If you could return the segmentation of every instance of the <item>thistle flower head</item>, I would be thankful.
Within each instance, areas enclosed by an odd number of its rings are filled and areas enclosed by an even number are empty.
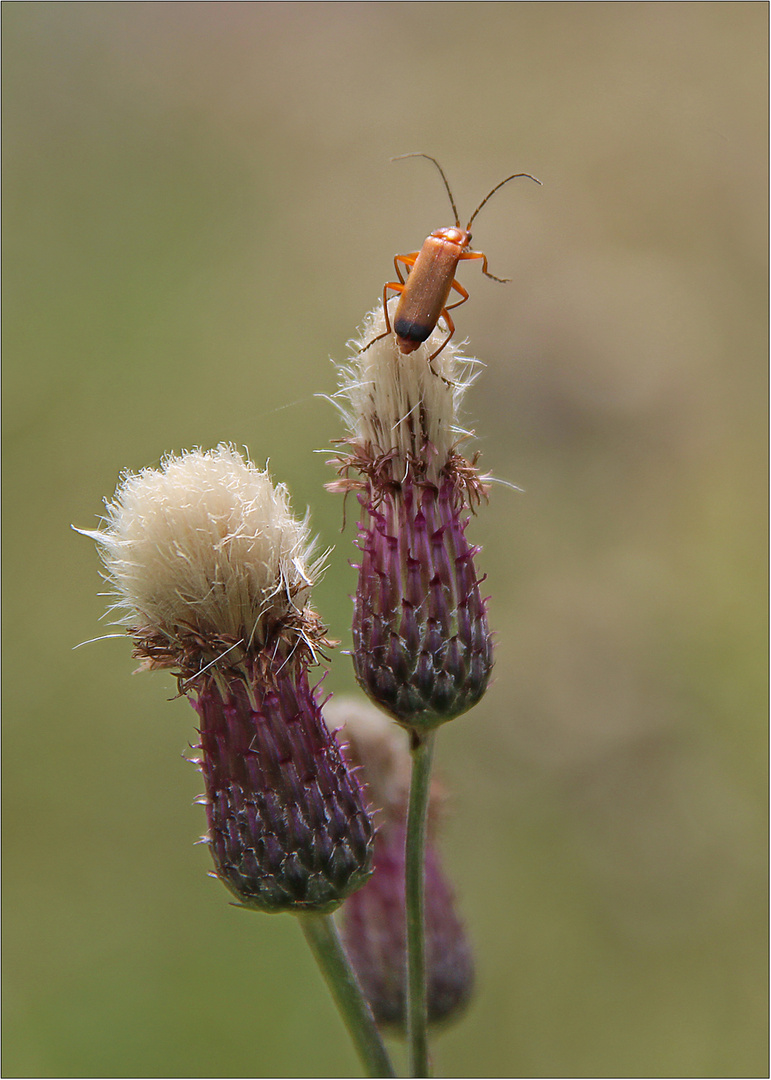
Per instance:
[[[322,561],[313,558],[307,523],[291,516],[286,490],[227,445],[210,452],[195,451],[166,459],[160,468],[124,475],[114,498],[107,505],[106,529],[88,533],[98,542],[118,609],[144,667],[176,667],[181,688],[198,712],[208,828],[206,836],[218,876],[244,905],[267,911],[332,910],[370,874],[373,831],[359,785],[322,720],[318,692],[309,685],[307,667],[326,640],[323,627],[309,604],[310,587]]]
[[[467,511],[487,496],[487,486],[475,463],[462,457],[457,447],[469,434],[457,424],[460,400],[473,379],[469,360],[461,357],[452,340],[429,362],[447,332],[438,328],[425,344],[406,356],[400,352],[392,333],[382,336],[386,322],[381,308],[369,315],[361,340],[353,343],[359,350],[342,369],[337,397],[350,430],[337,461],[339,479],[327,487],[334,491],[357,491],[362,512],[357,543],[362,553],[354,605],[353,658],[357,680],[368,695],[401,723],[420,734],[471,709],[485,691],[492,667],[492,646],[474,561],[477,550],[466,541]]]
[[[305,610],[313,581],[320,573],[325,556],[314,558],[308,522],[292,516],[285,486],[272,484],[271,477],[226,444],[210,451],[195,450],[164,459],[160,469],[146,468],[135,474],[125,473],[113,499],[107,502],[106,528],[86,533],[98,542],[121,622],[130,627],[151,666],[181,666],[185,671],[196,670],[200,653],[212,658],[237,643],[252,654],[283,636],[290,645],[300,637],[312,642],[317,621]]]
[[[349,477],[350,472],[357,470],[367,477],[373,489],[401,483],[409,476],[436,484],[451,475],[459,491],[464,490],[473,504],[486,494],[484,479],[458,454],[458,446],[472,435],[458,423],[462,399],[478,374],[479,362],[463,355],[452,339],[429,365],[429,358],[446,337],[446,329],[438,327],[424,344],[406,356],[399,351],[392,333],[384,337],[386,325],[382,304],[366,317],[361,336],[350,343],[354,352],[349,362],[339,368],[339,388],[333,399],[347,424],[348,434],[342,442],[349,448],[338,460],[342,480],[327,486],[332,490],[361,489],[362,485]]]

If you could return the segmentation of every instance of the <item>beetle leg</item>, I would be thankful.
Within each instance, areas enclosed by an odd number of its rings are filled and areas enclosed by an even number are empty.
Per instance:
[[[359,355],[368,349],[371,345],[392,333],[387,307],[387,295],[389,288],[398,293],[404,292],[404,282],[401,283],[389,282],[385,284],[383,292],[383,305],[386,329],[383,333],[374,337],[360,350]]]
[[[455,330],[454,322],[449,314],[449,310],[457,307],[464,303],[469,299],[469,295],[466,289],[455,280],[452,280],[451,287],[461,294],[461,299],[452,304],[447,305],[442,310],[439,318],[444,318],[448,329],[448,335],[434,354],[430,357],[428,362],[431,369],[434,374],[438,374],[433,369],[432,362],[446,346],[454,334]],[[449,382],[445,378],[444,382]]]
[[[399,265],[400,262],[406,266],[408,276],[410,271],[410,270],[414,265],[420,252],[414,252],[406,255],[396,255],[394,258],[394,265],[398,276],[402,284],[405,284],[405,280],[402,276],[401,269]]]
[[[449,310],[457,307],[464,303],[469,299],[469,295],[466,289],[455,280],[451,281],[451,288],[454,288],[457,292],[461,294],[461,299],[452,304],[446,306],[443,310],[442,314],[445,314]]]
[[[455,330],[455,326],[446,306],[442,311],[440,317],[443,317],[448,327],[448,334],[439,347],[428,359],[428,365],[432,373],[441,379],[447,386],[454,387],[455,384],[438,373],[433,366],[433,361],[443,350],[449,342],[454,334]],[[449,307],[455,307],[464,302],[468,297],[467,294],[462,300]]]
[[[497,277],[489,272],[487,268],[488,264],[486,255],[482,252],[474,252],[468,251],[461,254],[460,259],[477,259],[481,258],[483,260],[482,271],[484,275],[500,283],[506,283],[511,281],[511,279],[504,279]]]
[[[383,307],[386,326],[386,330],[372,339],[360,352],[365,351],[375,342],[389,335],[392,331],[387,307],[388,291],[390,289],[397,293],[403,293],[406,283],[399,265],[401,261],[407,268],[407,274],[416,261],[419,251],[407,254],[394,256],[394,264],[396,272],[399,278],[399,282],[389,282],[385,284],[383,292]]]
[[[382,336],[386,336],[391,333],[392,328],[391,328],[387,306],[387,293],[390,288],[397,293],[402,293],[404,289],[404,283],[398,284],[394,282],[390,282],[385,284],[383,292],[383,300],[384,314],[386,326],[386,331]]]
[[[454,279],[451,283],[451,287],[461,294],[461,298],[453,304],[446,305],[442,310],[440,317],[444,319],[448,329],[447,336],[436,351],[428,358],[428,364],[433,374],[437,375],[448,385],[453,386],[454,384],[442,376],[439,376],[433,367],[432,362],[446,346],[454,334],[455,330],[454,322],[449,314],[449,310],[457,307],[464,303],[470,298],[467,290]]]

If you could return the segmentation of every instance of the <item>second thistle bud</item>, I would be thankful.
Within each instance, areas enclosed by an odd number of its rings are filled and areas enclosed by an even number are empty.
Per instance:
[[[488,492],[473,463],[462,458],[457,448],[463,437],[456,420],[460,401],[469,384],[468,366],[451,342],[430,365],[427,360],[444,335],[438,330],[423,347],[406,356],[399,352],[392,335],[378,338],[384,327],[382,311],[371,315],[355,357],[343,371],[338,396],[352,432],[344,441],[348,452],[338,459],[340,478],[330,489],[357,492],[362,509],[358,545],[362,553],[354,602],[353,657],[357,680],[369,696],[399,722],[421,733],[461,714],[478,702],[487,687],[492,667],[492,646],[486,610],[474,561],[478,550],[465,539],[469,512]]]
[[[378,810],[373,874],[364,886],[346,900],[340,911],[341,933],[348,955],[378,1023],[404,1031],[406,1027],[406,928],[404,902],[405,880],[405,831],[410,770],[407,736],[367,702],[336,698],[324,711],[327,724],[343,724],[341,735],[349,762],[360,767],[370,804]],[[437,1023],[457,1018],[470,999],[474,981],[474,959],[468,937],[456,910],[454,895],[440,862],[435,838],[440,797],[437,783],[433,784],[429,800],[429,826],[425,857],[426,1000],[428,1022]]]

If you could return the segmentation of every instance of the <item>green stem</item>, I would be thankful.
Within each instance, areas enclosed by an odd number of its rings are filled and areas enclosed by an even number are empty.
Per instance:
[[[411,1077],[429,1077],[429,1065],[427,1027],[424,896],[426,821],[432,759],[435,733],[431,732],[421,738],[413,734],[411,787],[407,822],[405,884],[406,929],[407,937],[407,1026]]]
[[[306,913],[297,916],[303,931],[369,1077],[395,1077],[396,1073],[383,1043],[369,1006],[364,996],[342,945],[332,915]]]

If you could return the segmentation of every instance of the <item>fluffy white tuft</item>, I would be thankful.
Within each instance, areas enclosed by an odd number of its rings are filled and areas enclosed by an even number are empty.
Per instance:
[[[119,621],[176,638],[182,629],[207,637],[241,639],[247,644],[260,633],[262,620],[279,621],[305,605],[313,578],[320,571],[324,556],[313,563],[307,518],[300,522],[292,515],[285,486],[274,486],[267,471],[262,471],[227,444],[210,451],[195,450],[163,459],[160,469],[146,468],[136,474],[125,473],[107,509],[104,529],[85,533],[100,543],[102,557],[116,600],[113,609],[123,613]]]
[[[457,425],[462,397],[476,376],[480,362],[463,356],[452,340],[429,365],[428,359],[446,337],[448,332],[441,322],[426,342],[412,353],[405,355],[400,352],[393,333],[373,341],[386,330],[383,308],[380,303],[366,318],[361,337],[349,343],[355,351],[347,363],[339,367],[339,389],[333,398],[350,429],[350,435],[369,450],[374,457],[394,453],[405,463],[416,458],[425,459],[427,446],[433,454],[429,473],[440,471],[458,442],[469,434]],[[397,297],[388,306],[392,325]]]

